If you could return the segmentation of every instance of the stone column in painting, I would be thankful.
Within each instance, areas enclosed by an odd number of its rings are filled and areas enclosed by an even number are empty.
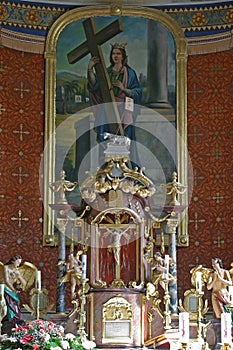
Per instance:
[[[75,123],[74,127],[76,131],[76,135],[75,164],[75,174],[78,179],[80,165],[85,157],[87,155],[91,148],[90,139],[90,115],[87,116],[81,119],[76,122]],[[87,164],[85,164],[86,168],[85,170],[90,169],[91,163],[90,165],[90,161],[89,160]]]
[[[147,79],[147,90],[146,105],[151,108],[171,108],[171,107],[168,101],[168,40],[168,33],[165,27],[159,23],[153,20],[148,20],[148,56]]]

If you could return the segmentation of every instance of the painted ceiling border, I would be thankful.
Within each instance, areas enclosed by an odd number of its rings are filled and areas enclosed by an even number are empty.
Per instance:
[[[173,18],[181,27],[187,40],[189,54],[200,54],[228,50],[232,48],[233,34],[233,4],[230,2],[225,4],[196,6],[169,7],[163,8],[159,6],[153,7],[165,12]],[[2,1],[0,5],[0,28],[1,44],[4,46],[27,52],[43,53],[46,37],[49,29],[56,19],[66,12],[74,8],[82,8],[83,6],[68,7],[36,5],[32,3],[22,3],[6,1]]]

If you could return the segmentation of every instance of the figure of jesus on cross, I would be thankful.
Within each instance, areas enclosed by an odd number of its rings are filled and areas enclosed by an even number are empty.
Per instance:
[[[119,280],[120,278],[120,267],[121,263],[120,258],[121,246],[122,244],[121,239],[123,236],[126,240],[128,245],[130,237],[130,233],[126,231],[130,230],[128,225],[126,229],[123,229],[125,230],[119,228],[115,229],[112,230],[106,227],[106,233],[111,235],[112,240],[111,244],[107,247],[109,252],[112,252],[114,257],[115,263],[115,279]]]
[[[135,129],[135,121],[138,113],[142,95],[142,90],[135,71],[127,64],[126,43],[118,43],[116,42],[111,44],[110,61],[110,66],[106,68],[100,44],[101,45],[112,38],[123,30],[121,22],[117,20],[98,32],[96,32],[95,24],[93,18],[88,18],[83,24],[87,40],[82,44],[68,54],[68,61],[72,64],[76,62],[88,54],[92,54],[88,66],[88,88],[90,96],[90,100],[95,118],[95,130],[97,134],[97,142],[105,142],[104,133],[108,132],[127,136],[134,141],[136,140]],[[139,159],[135,145],[130,148],[132,167],[139,165]]]

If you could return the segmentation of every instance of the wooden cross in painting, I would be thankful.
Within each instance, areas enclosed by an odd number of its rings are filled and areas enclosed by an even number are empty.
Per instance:
[[[114,21],[109,25],[98,32],[96,30],[95,24],[93,18],[87,18],[83,23],[84,30],[86,35],[86,41],[73,50],[67,54],[69,64],[73,64],[75,63],[85,56],[90,53],[92,57],[95,56],[99,57],[100,61],[95,67],[96,73],[100,88],[100,91],[103,98],[103,102],[105,103],[105,110],[109,124],[110,132],[115,133],[118,129],[122,136],[124,134],[118,110],[115,101],[114,93],[113,92],[101,49],[101,45],[118,34],[123,31],[122,24],[119,20]],[[117,130],[116,128],[117,123]]]

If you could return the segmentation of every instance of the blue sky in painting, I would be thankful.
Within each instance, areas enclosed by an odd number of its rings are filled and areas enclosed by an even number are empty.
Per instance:
[[[109,66],[109,60],[110,44],[116,41],[119,42],[127,42],[127,47],[128,61],[129,65],[136,70],[138,74],[142,73],[146,75],[147,57],[147,19],[134,17],[120,17],[123,26],[123,32],[113,38],[106,43],[102,45],[102,49],[106,65]],[[74,49],[86,40],[82,23],[83,19],[73,22],[65,27],[59,36],[57,44],[57,70],[70,70],[80,75],[86,75],[87,65],[90,55],[86,56],[78,62],[72,65],[68,63],[67,57],[67,53]],[[97,31],[101,30],[102,28],[111,23],[116,19],[119,19],[119,17],[95,17],[95,23]]]

